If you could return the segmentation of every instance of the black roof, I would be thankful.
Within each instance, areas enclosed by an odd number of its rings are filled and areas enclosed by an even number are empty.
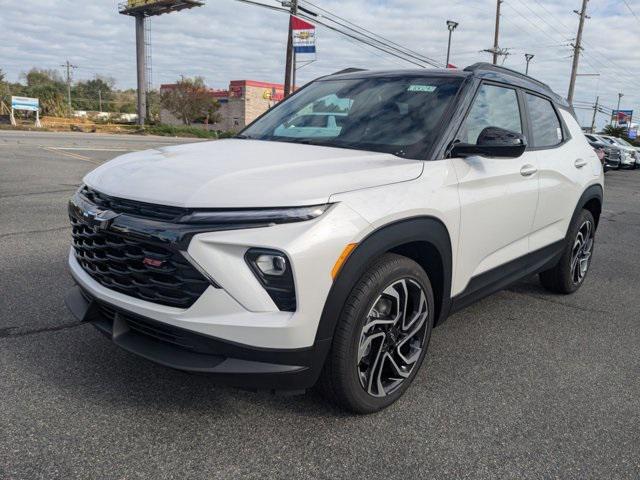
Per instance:
[[[571,109],[566,99],[556,93],[546,84],[527,75],[511,69],[482,62],[471,65],[463,70],[453,69],[413,69],[401,70],[373,71],[358,69],[346,69],[324,78],[340,79],[357,78],[403,77],[448,76],[466,78],[473,77],[496,81],[528,89],[551,98],[554,102],[560,106]]]

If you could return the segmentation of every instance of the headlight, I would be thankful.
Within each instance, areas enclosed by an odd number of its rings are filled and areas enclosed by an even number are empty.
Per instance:
[[[324,214],[331,204],[302,207],[280,208],[238,209],[196,210],[192,213],[183,217],[179,223],[198,224],[227,224],[232,225],[236,224],[245,225],[271,225],[300,222],[314,219]]]
[[[282,311],[287,311],[292,312],[296,310],[296,294],[291,265],[286,255],[282,252],[275,250],[254,248],[247,251],[245,255],[245,260],[255,275],[278,308]]]

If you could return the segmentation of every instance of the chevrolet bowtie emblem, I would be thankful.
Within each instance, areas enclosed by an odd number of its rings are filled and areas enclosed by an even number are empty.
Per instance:
[[[92,225],[101,228],[107,228],[113,219],[114,219],[121,215],[117,213],[110,210],[102,209],[93,207],[89,209],[82,212],[83,217]]]

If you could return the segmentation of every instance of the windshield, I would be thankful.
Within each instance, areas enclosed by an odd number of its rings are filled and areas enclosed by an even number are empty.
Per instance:
[[[389,78],[372,78],[341,80],[322,80],[313,83],[277,106],[242,132],[240,138],[299,143],[391,153],[398,156],[417,159],[423,158],[436,139],[444,114],[458,91],[462,82],[460,77],[432,77]]]
[[[619,138],[614,138],[614,141],[621,145],[625,146],[626,147],[633,147],[631,144],[624,140]]]

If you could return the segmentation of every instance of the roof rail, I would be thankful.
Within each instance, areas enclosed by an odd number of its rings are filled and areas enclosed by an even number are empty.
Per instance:
[[[507,74],[524,79],[528,81],[533,82],[551,91],[549,85],[530,76],[509,68],[495,65],[485,62],[479,62],[465,68],[464,71],[473,72],[480,70],[501,72]]]
[[[368,71],[366,69],[353,67],[350,67],[333,73],[330,75],[335,75],[352,73],[364,71]]]

